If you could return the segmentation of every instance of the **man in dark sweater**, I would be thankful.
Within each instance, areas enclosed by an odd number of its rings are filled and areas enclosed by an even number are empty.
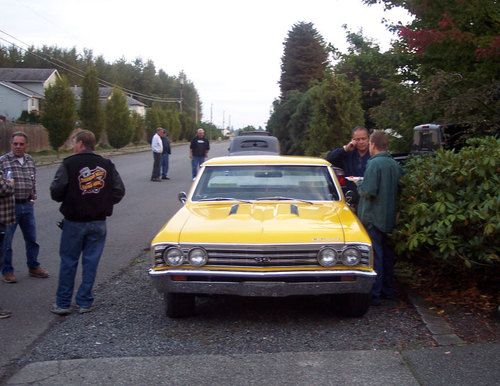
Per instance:
[[[367,129],[358,125],[352,131],[352,138],[350,142],[342,147],[336,148],[332,150],[328,153],[326,158],[332,165],[343,169],[346,176],[362,177],[365,171],[367,162],[370,157],[368,145],[369,143],[369,133]]]
[[[74,282],[80,255],[82,255],[82,282],[76,294],[76,303],[81,314],[92,310],[93,299],[92,290],[96,275],[98,264],[104,248],[106,236],[106,217],[112,215],[114,205],[121,201],[125,193],[125,188],[121,179],[112,162],[93,152],[96,142],[94,134],[86,129],[75,134],[73,150],[75,154],[64,159],[51,184],[50,191],[52,199],[61,203],[60,211],[64,216],[60,247],[60,267],[56,301],[50,311],[56,314],[63,315],[71,313],[71,304],[74,286]]]
[[[191,141],[190,148],[190,157],[192,165],[192,178],[194,179],[196,176],[199,168],[203,162],[204,162],[210,148],[208,139],[205,138],[205,131],[201,128],[197,130],[197,134],[195,138]]]

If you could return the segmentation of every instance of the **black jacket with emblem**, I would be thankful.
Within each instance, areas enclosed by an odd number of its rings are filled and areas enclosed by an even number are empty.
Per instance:
[[[81,222],[105,220],[107,216],[111,216],[113,211],[113,205],[119,202],[125,194],[125,187],[113,163],[109,160],[92,152],[82,152],[65,158],[56,173],[50,187],[51,198],[58,202],[62,202],[60,210],[66,220]]]

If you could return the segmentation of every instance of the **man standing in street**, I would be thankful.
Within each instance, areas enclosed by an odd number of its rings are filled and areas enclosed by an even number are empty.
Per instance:
[[[7,180],[0,169],[0,269],[3,264],[3,255],[1,246],[2,246],[5,234],[5,227],[15,222],[15,214],[14,191],[14,182],[11,178]],[[9,318],[12,314],[11,312],[0,307],[0,319]]]
[[[377,276],[371,292],[372,298],[372,305],[379,305],[381,296],[392,300],[395,296],[393,280],[394,253],[389,243],[388,234],[395,228],[398,185],[402,172],[400,165],[394,160],[388,152],[388,135],[382,131],[376,131],[371,134],[369,142],[369,150],[371,157],[368,162],[363,180],[358,187],[360,198],[357,214],[365,227],[371,239],[374,252],[374,265]]]
[[[96,141],[94,134],[86,129],[75,134],[73,150],[75,154],[64,159],[51,184],[50,191],[52,199],[61,203],[60,211],[64,216],[60,246],[60,267],[56,301],[50,311],[56,314],[64,316],[72,312],[71,306],[75,277],[80,256],[82,254],[82,281],[76,295],[76,302],[80,313],[91,312],[94,299],[92,291],[100,258],[103,252],[106,238],[106,217],[112,215],[114,205],[121,201],[126,192],[121,178],[112,162],[94,153]]]
[[[190,148],[190,157],[192,165],[192,178],[194,179],[196,176],[200,165],[204,162],[210,148],[208,139],[205,138],[205,132],[202,128],[198,128],[196,137],[191,141]]]
[[[164,131],[160,126],[156,130],[156,134],[152,137],[151,146],[153,153],[153,161],[154,159],[151,181],[160,182],[160,175],[161,161],[163,150],[162,139]]]
[[[4,261],[2,272],[4,282],[11,283],[16,283],[17,281],[12,263],[12,240],[18,224],[22,231],[25,242],[27,264],[30,276],[37,278],[46,278],[50,276],[47,271],[41,267],[38,261],[39,245],[36,241],[36,228],[34,212],[34,202],[37,198],[36,193],[36,170],[34,160],[26,151],[28,139],[27,135],[23,132],[14,132],[11,137],[11,151],[0,158],[0,163],[3,173],[7,179],[14,179],[14,185],[15,211],[16,221],[12,224],[7,226],[3,245]]]
[[[169,162],[169,156],[171,153],[170,142],[167,133],[166,129],[163,129],[163,136],[161,137],[162,145],[163,151],[162,149],[161,164],[161,178],[165,180],[169,180],[168,174]]]

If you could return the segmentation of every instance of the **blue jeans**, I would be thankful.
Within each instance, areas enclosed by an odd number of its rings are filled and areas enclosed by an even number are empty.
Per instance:
[[[4,259],[2,270],[2,274],[13,272],[12,259],[13,254],[12,245],[13,238],[18,224],[21,229],[25,242],[26,255],[28,268],[34,269],[41,265],[37,262],[39,251],[39,245],[36,241],[36,228],[34,212],[34,204],[31,202],[21,204],[16,204],[15,207],[16,223],[7,226],[2,250]]]
[[[371,239],[374,252],[374,266],[377,276],[374,284],[372,288],[371,293],[373,299],[379,299],[382,295],[389,298],[393,298],[395,296],[394,285],[394,267],[395,255],[389,243],[387,234],[381,231],[372,225],[368,225],[366,228]]]
[[[161,157],[161,173],[162,177],[167,177],[168,173],[169,165],[169,155],[168,153],[164,153]]]
[[[195,156],[193,156],[192,159],[191,163],[192,165],[192,178],[195,178],[197,174],[199,168],[201,164],[205,161],[205,157]]]
[[[106,236],[106,221],[77,222],[69,221],[65,219],[63,224],[60,247],[60,266],[58,286],[56,296],[56,305],[61,308],[70,308],[73,293],[75,280],[80,254],[82,255],[82,281],[76,295],[76,304],[83,308],[89,308],[93,303],[94,299],[92,294],[92,290],[94,283],[100,258],[103,252]]]

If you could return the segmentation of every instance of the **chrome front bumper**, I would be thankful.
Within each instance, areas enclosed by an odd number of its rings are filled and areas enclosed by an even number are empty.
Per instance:
[[[348,271],[324,271],[248,272],[193,270],[174,269],[161,271],[150,269],[149,274],[156,289],[161,293],[222,294],[227,295],[275,297],[282,297],[296,295],[319,295],[349,293],[369,293],[375,280],[376,275],[374,271],[369,272],[352,270]],[[187,278],[187,280],[173,280],[174,275]]]

